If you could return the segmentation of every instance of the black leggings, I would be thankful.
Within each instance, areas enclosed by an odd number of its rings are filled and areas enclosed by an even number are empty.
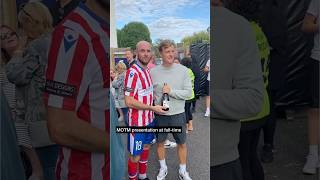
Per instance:
[[[191,111],[191,107],[192,101],[186,101],[185,104],[185,109],[186,119],[186,123],[189,123],[190,120],[193,120],[193,116]]]
[[[264,173],[263,168],[260,161],[258,157],[257,147],[258,145],[260,132],[261,128],[255,128],[257,129],[249,130],[245,130],[240,132],[240,140],[238,148],[239,150],[241,166],[242,166],[242,171],[243,179],[246,180],[264,180]]]
[[[274,138],[276,126],[276,115],[275,117],[276,110],[275,103],[276,99],[277,91],[271,90],[269,91],[270,107],[270,114],[267,120],[266,121],[265,125],[263,126],[264,140],[264,145],[268,144],[271,145],[272,148],[274,148]]]

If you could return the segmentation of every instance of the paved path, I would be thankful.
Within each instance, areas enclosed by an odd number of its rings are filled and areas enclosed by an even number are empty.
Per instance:
[[[209,142],[210,133],[209,118],[204,118],[205,107],[204,102],[204,98],[200,99],[202,100],[197,101],[197,108],[193,118],[194,120],[194,131],[187,135],[188,159],[187,169],[189,172],[191,177],[195,180],[208,180],[210,173],[209,169],[210,164],[209,160],[210,148],[210,140]],[[178,180],[178,172],[179,166],[176,148],[172,149],[167,149],[167,156],[166,161],[169,171],[166,180]],[[156,151],[156,147],[154,144],[151,149],[149,158],[148,171],[147,173],[150,180],[155,180],[159,169],[159,163],[157,159]],[[169,139],[173,140],[172,135],[169,135]],[[124,136],[124,142],[126,142],[126,138]]]
[[[274,162],[269,164],[265,164],[265,172],[266,180],[319,180],[316,175],[302,175],[301,171],[305,162],[305,156],[308,151],[307,138],[307,120],[306,115],[304,111],[301,110],[296,112],[294,120],[289,121],[284,119],[279,119],[278,122],[276,131],[275,142],[276,149],[275,158]]]
[[[307,121],[305,113],[302,110],[295,113],[295,119],[290,121],[283,119],[279,119],[278,121],[275,138],[275,143],[276,149],[274,162],[269,164],[264,164],[265,176],[265,180],[320,180],[316,175],[302,175],[301,170],[305,162],[305,157],[308,149],[307,140]],[[193,180],[209,180],[209,147],[210,149],[209,140],[210,136],[209,119],[204,117],[204,100],[202,99],[197,102],[198,108],[194,114],[194,132],[187,135],[188,156],[188,170]],[[176,149],[168,149],[166,161],[169,168],[169,172],[166,180],[178,180],[178,171],[179,167]],[[153,146],[150,153],[148,173],[150,180],[155,180],[159,166],[157,159],[155,146]],[[171,141],[173,136],[168,136]],[[124,139],[126,143],[126,138],[124,138]]]

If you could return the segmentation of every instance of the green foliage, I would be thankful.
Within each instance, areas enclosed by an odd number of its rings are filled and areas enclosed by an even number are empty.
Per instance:
[[[194,35],[184,37],[181,42],[182,42],[184,47],[188,47],[192,44],[200,42],[208,42],[210,41],[210,37],[208,32],[206,31],[201,31],[199,32],[192,34]]]
[[[119,49],[120,48],[130,47],[131,49],[135,49],[136,43],[142,40],[148,41],[148,42],[152,43],[150,36],[150,33],[148,27],[144,24],[140,22],[131,22],[127,24],[120,30],[117,30],[117,36]]]

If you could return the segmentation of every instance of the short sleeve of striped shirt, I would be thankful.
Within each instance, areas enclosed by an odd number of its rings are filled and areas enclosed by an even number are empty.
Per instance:
[[[127,70],[125,78],[125,82],[124,89],[125,96],[130,96],[134,97],[136,94],[138,90],[138,73],[134,71],[131,67],[129,70]]]
[[[87,60],[94,58],[89,51],[89,43],[84,37],[74,30],[64,26],[60,26],[55,29],[52,35],[51,43],[48,58],[48,62],[46,74],[45,101],[46,99],[48,106],[55,107],[67,110],[75,111],[83,100],[90,83],[90,73],[92,76],[94,72],[90,72],[90,64]]]

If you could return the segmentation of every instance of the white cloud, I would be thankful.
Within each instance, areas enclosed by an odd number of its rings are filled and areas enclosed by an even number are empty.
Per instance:
[[[193,19],[187,19],[172,17],[163,17],[149,24],[148,25],[150,32],[152,36],[153,37],[157,39],[167,39],[180,40],[184,37],[188,35],[192,35],[195,32],[197,32],[205,30],[208,28],[209,24],[207,24],[202,21],[197,20]]]
[[[166,16],[172,16],[178,10],[186,6],[192,6],[197,4],[201,2],[199,1],[187,0],[116,0],[116,12],[115,10],[116,15],[116,19],[122,21],[141,21],[146,18],[158,18]]]

